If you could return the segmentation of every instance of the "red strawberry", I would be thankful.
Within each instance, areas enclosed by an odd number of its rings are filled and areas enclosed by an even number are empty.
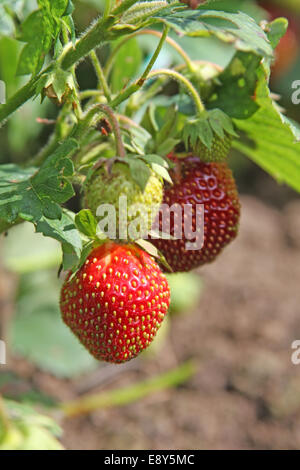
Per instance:
[[[84,264],[71,281],[68,281],[70,274],[62,286],[60,305],[63,319],[80,341],[96,359],[117,363],[125,362],[135,357],[150,344],[161,324],[168,309],[170,301],[170,293],[167,281],[152,257],[134,245],[121,245],[111,242],[107,242],[92,251]]]
[[[202,248],[197,250],[186,250],[186,239],[184,235],[184,217],[181,218],[182,230],[182,239],[153,239],[152,241],[165,257],[174,272],[189,271],[206,263],[213,261],[226,245],[232,241],[237,235],[240,212],[240,207],[238,194],[234,179],[231,171],[225,162],[219,163],[203,163],[196,157],[190,155],[180,160],[174,155],[169,156],[175,163],[175,168],[170,172],[175,184],[172,186],[168,185],[165,189],[163,203],[170,205],[179,204],[182,208],[184,204],[193,205],[193,214],[195,214],[196,204],[204,204],[204,244]],[[170,235],[175,236],[175,218],[171,218]],[[194,216],[192,222],[192,233],[196,231],[196,221]],[[159,228],[164,231],[160,219]]]

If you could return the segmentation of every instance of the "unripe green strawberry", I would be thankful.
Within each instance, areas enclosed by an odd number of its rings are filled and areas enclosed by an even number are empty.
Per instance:
[[[111,204],[115,207],[117,218],[117,229],[119,224],[119,200],[120,196],[126,196],[127,210],[127,224],[139,217],[141,221],[140,226],[144,228],[146,234],[150,229],[159,209],[163,195],[163,184],[161,178],[152,171],[143,191],[131,175],[129,167],[125,163],[119,162],[114,164],[109,173],[106,168],[102,167],[95,172],[88,185],[85,195],[85,204],[96,216],[98,207],[103,204]]]
[[[203,144],[200,140],[198,140],[196,146],[193,148],[192,153],[200,158],[200,160],[207,163],[214,162],[220,162],[226,160],[228,156],[232,143],[232,136],[226,134],[222,140],[219,136],[215,136],[212,145],[210,149]]]
[[[111,242],[107,242],[92,251],[84,264],[70,281],[71,272],[62,286],[60,305],[63,319],[80,341],[96,359],[116,363],[122,363],[135,357],[152,342],[168,310],[170,301],[170,292],[167,280],[152,257],[134,245],[122,245]]]

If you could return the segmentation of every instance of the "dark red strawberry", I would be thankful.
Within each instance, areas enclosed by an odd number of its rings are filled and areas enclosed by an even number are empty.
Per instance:
[[[170,299],[170,293],[167,281],[152,257],[134,245],[121,245],[111,242],[107,242],[92,251],[83,266],[69,282],[70,273],[62,287],[60,305],[63,319],[80,341],[96,359],[117,363],[125,362],[135,357],[152,342],[168,310]]]
[[[166,185],[163,202],[169,206],[177,203],[183,208],[184,204],[192,206],[193,213],[191,233],[196,233],[196,220],[194,216],[197,204],[204,204],[204,243],[201,249],[195,250],[186,250],[187,239],[184,234],[189,232],[185,224],[187,219],[182,216],[179,220],[171,217],[170,235],[175,236],[176,223],[182,224],[182,239],[153,239],[152,241],[165,257],[174,272],[189,271],[215,259],[225,246],[231,242],[237,236],[240,212],[240,207],[238,194],[234,179],[231,171],[226,163],[207,163],[201,162],[198,157],[190,156],[180,159],[173,155],[168,156],[175,162],[175,168],[170,172],[175,185]],[[160,217],[159,224],[159,231],[164,231]]]

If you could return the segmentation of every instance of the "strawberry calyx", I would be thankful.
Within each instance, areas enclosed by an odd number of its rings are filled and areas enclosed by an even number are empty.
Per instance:
[[[220,162],[227,159],[233,138],[237,136],[233,126],[232,121],[224,112],[218,109],[215,109],[210,111],[206,111],[201,115],[188,120],[183,129],[182,136],[187,152],[190,152],[204,162]]]

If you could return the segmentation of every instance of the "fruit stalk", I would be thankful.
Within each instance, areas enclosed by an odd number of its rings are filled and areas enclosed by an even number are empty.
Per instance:
[[[113,131],[115,137],[115,141],[117,153],[118,157],[125,158],[126,154],[125,148],[122,140],[120,128],[116,117],[113,111],[110,106],[100,103],[102,104],[97,104],[90,109],[86,115],[84,119],[77,127],[72,136],[80,139],[86,131],[86,130],[91,124],[96,114],[102,113],[105,114],[108,119]]]
[[[160,52],[168,34],[169,30],[169,26],[165,26],[158,45],[147,66],[144,72],[140,78],[138,82],[141,86],[147,78]]]
[[[103,71],[102,67],[98,58],[95,51],[93,49],[90,54],[90,58],[92,62],[98,81],[98,88],[102,87],[104,95],[109,103],[110,100],[111,102],[111,95],[110,90]]]
[[[163,389],[174,387],[187,381],[195,372],[195,365],[190,361],[184,363],[177,368],[153,378],[147,380],[141,383],[130,386],[120,389],[85,396],[79,399],[61,404],[61,408],[67,418],[89,413],[95,410],[116,406],[120,406],[137,401],[138,400]]]
[[[120,49],[131,39],[137,36],[148,35],[152,35],[161,38],[163,33],[155,30],[147,29],[145,30],[135,32],[128,36],[123,39],[115,48],[110,55],[108,59],[104,68],[104,73],[107,78],[110,72],[116,56]],[[165,40],[183,59],[189,71],[192,72],[194,71],[194,67],[192,61],[185,51],[181,47],[176,41],[170,37],[166,36]]]
[[[159,69],[149,73],[148,78],[149,79],[162,75],[168,76],[183,85],[187,91],[189,95],[193,98],[198,114],[200,115],[205,111],[205,107],[201,99],[199,94],[195,88],[192,84],[188,79],[178,72],[174,70],[164,69]]]

